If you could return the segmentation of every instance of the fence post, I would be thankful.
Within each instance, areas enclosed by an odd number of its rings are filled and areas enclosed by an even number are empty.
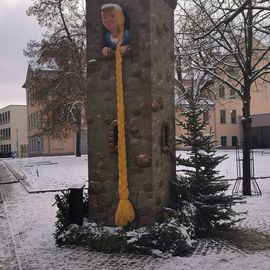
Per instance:
[[[85,185],[83,184],[74,184],[69,188],[70,192],[70,200],[69,204],[70,214],[70,224],[76,224],[80,226],[82,226],[83,222],[83,189]]]

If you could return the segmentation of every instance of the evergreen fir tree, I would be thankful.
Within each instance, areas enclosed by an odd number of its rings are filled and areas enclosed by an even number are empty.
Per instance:
[[[198,236],[202,236],[220,227],[229,227],[236,222],[233,218],[237,213],[231,208],[239,199],[225,193],[229,187],[229,183],[223,179],[223,176],[219,176],[218,172],[216,168],[226,157],[227,155],[217,156],[213,138],[213,134],[203,134],[209,119],[203,119],[202,114],[209,109],[206,99],[202,97],[201,93],[193,90],[194,86],[189,90],[184,93],[185,106],[181,106],[182,115],[186,119],[178,124],[183,127],[185,134],[182,134],[178,140],[178,143],[182,144],[190,149],[188,152],[188,158],[181,158],[181,155],[177,160],[177,165],[182,165],[184,169],[181,169],[182,174],[178,178],[175,184],[176,188],[176,193],[180,194],[181,200],[189,200],[195,207],[195,231]]]

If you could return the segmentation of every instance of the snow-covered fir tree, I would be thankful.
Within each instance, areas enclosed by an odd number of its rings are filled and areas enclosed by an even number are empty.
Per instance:
[[[196,235],[201,236],[211,232],[215,229],[223,227],[229,227],[236,221],[232,218],[237,214],[232,208],[239,198],[226,194],[229,184],[223,177],[218,174],[217,167],[226,157],[225,155],[220,156],[216,155],[216,149],[213,138],[213,134],[203,134],[209,119],[205,119],[201,116],[209,109],[209,105],[207,101],[202,95],[200,91],[194,91],[194,81],[192,86],[183,93],[183,101],[180,109],[185,120],[178,123],[186,132],[178,138],[177,143],[184,145],[189,149],[187,158],[178,157],[177,161],[177,165],[181,165],[181,169],[175,184],[178,203],[184,201],[188,201],[195,206],[194,223]]]

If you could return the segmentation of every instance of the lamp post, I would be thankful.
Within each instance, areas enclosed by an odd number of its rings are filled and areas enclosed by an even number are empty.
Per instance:
[[[40,143],[40,138],[37,139],[38,146],[37,151],[38,149],[39,156],[41,156],[41,152]]]
[[[0,158],[2,154],[2,135],[0,133]]]
[[[18,157],[18,131],[19,131],[17,127],[16,130],[16,151]]]

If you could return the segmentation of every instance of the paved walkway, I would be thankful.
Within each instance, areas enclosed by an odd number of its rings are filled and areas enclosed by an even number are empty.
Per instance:
[[[12,233],[11,233],[9,221],[7,214],[6,207],[4,200],[4,196],[1,186],[0,189],[0,269],[6,270],[11,269],[20,269],[16,253],[16,250]],[[4,183],[15,183],[18,181],[14,177],[4,165],[1,161],[0,164],[0,184],[4,186]]]
[[[0,197],[0,240],[1,238],[0,245],[0,269],[6,270],[11,269],[20,269],[19,264],[17,259],[15,247],[12,235],[11,234],[8,219],[4,210],[3,204],[1,201],[1,195]]]

